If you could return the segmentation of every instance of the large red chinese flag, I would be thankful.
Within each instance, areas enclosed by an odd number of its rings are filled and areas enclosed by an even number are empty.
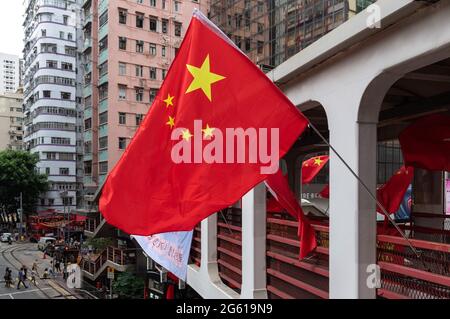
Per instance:
[[[275,162],[287,152],[307,126],[307,120],[271,81],[215,27],[201,13],[195,12],[183,41],[152,106],[128,147],[105,181],[99,204],[100,210],[107,222],[130,234],[143,235],[174,231],[191,230],[202,219],[234,203],[253,187],[267,178],[260,170],[269,166],[269,160],[260,154],[274,154],[278,151]],[[235,132],[240,131],[249,133],[242,143],[234,139],[234,145],[229,147],[228,131]],[[247,154],[244,161],[238,155],[246,150]],[[277,129],[279,133],[279,144],[276,134]]]
[[[302,184],[307,184],[311,182],[314,178],[326,164],[329,160],[329,156],[327,155],[323,155],[325,156],[319,156],[313,157],[303,162],[302,167]]]
[[[300,241],[300,260],[307,256],[317,247],[317,243],[314,229],[305,215],[301,207],[290,188],[286,177],[282,175],[281,171],[279,171],[275,174],[269,175],[266,181],[266,184],[273,195],[282,207],[291,215],[299,221],[298,234]]]
[[[414,174],[414,168],[402,166],[384,185],[377,190],[377,198],[381,205],[385,208],[388,213],[393,214],[397,212],[404,198],[404,196],[409,186],[412,182]],[[382,212],[381,208],[377,207],[377,211],[381,213]]]
[[[405,165],[417,167],[429,170],[446,171],[450,171],[450,116],[443,114],[435,114],[421,118],[401,132],[399,139],[404,159]]]

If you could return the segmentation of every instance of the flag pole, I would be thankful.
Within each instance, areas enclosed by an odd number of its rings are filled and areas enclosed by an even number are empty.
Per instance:
[[[417,249],[413,246],[411,242],[397,224],[390,216],[390,215],[385,208],[379,201],[364,182],[355,172],[337,151],[326,139],[314,125],[308,120],[310,126],[314,131],[323,141],[335,154],[340,160],[347,168],[363,187],[369,195],[381,209],[383,213],[389,221],[406,241],[408,245],[416,256],[421,260],[421,255]]]

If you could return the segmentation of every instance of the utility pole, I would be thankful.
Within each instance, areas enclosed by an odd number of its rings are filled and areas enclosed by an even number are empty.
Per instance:
[[[19,239],[21,239],[23,235],[23,197],[22,192],[20,192],[20,196],[19,198],[20,202],[19,219],[20,223],[19,232]]]

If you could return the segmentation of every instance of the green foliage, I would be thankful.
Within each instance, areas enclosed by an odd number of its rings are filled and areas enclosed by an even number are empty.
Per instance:
[[[47,175],[37,173],[36,169],[36,165],[39,159],[37,154],[31,154],[24,151],[7,150],[5,151],[0,151],[0,207],[9,212],[15,211],[19,206],[19,202],[15,199],[22,191],[23,199],[24,215],[32,212],[37,202],[40,193],[47,191],[48,187],[47,179]]]
[[[144,288],[144,279],[137,276],[130,272],[123,272],[118,275],[116,280],[113,283],[113,293],[118,294],[120,299],[138,299],[143,298]]]
[[[98,238],[91,238],[87,240],[84,244],[85,247],[90,246],[93,248],[97,251],[102,251],[108,247],[109,246],[113,246],[114,244],[114,240],[113,238],[109,238],[102,237]]]

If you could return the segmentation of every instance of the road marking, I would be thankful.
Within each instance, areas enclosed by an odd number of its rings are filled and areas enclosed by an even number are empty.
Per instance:
[[[9,296],[13,299],[14,299],[12,295],[27,293],[36,292],[44,290],[54,289],[53,288],[47,287],[48,288],[37,289],[27,290],[18,292],[10,293],[0,294],[0,298],[2,296]]]
[[[62,296],[67,297],[70,299],[76,299],[70,292],[66,290],[56,283],[52,281],[49,281],[48,284],[55,290],[59,292]]]

